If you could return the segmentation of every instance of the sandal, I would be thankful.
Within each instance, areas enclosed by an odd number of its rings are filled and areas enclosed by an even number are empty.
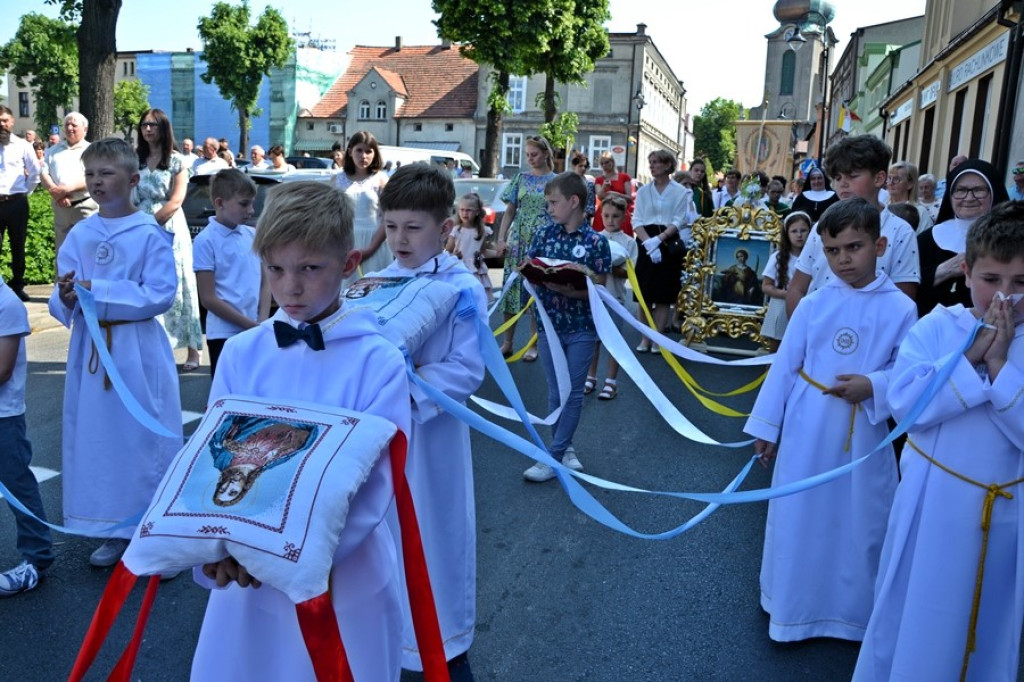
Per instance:
[[[525,354],[522,359],[525,362],[533,362],[537,360],[538,356],[538,350],[534,347],[528,350]]]
[[[597,384],[598,378],[595,376],[587,376],[585,382],[583,391],[584,395],[588,395],[592,393],[595,389]]]
[[[602,389],[598,395],[598,400],[613,400],[617,395],[617,381],[615,380],[606,378]]]
[[[504,343],[499,347],[503,358],[507,358],[512,356],[514,352],[513,344],[509,343]]]
[[[182,372],[193,372],[200,368],[200,361],[189,360],[185,362],[182,366]]]
[[[642,342],[636,346],[635,351],[639,353],[645,353],[650,352],[650,346],[646,345]]]

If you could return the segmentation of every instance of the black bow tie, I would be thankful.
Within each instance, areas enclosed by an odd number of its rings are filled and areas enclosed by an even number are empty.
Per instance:
[[[274,321],[274,329],[276,341],[279,347],[288,347],[300,340],[304,341],[313,351],[321,351],[325,349],[324,339],[319,324],[313,324],[308,325],[302,329],[298,329],[282,321]]]

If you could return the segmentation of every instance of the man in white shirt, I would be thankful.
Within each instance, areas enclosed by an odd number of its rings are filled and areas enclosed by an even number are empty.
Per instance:
[[[50,194],[54,214],[55,252],[59,250],[67,234],[76,223],[96,212],[98,208],[87,192],[81,156],[90,143],[85,139],[88,128],[88,120],[80,112],[71,112],[64,119],[65,140],[46,151],[40,177],[43,186]]]
[[[207,175],[214,174],[220,170],[228,168],[228,163],[218,156],[219,148],[219,143],[217,139],[212,137],[208,137],[204,141],[202,149],[202,156],[196,160],[193,166],[193,175]]]
[[[0,202],[0,245],[5,232],[9,233],[12,278],[8,284],[21,301],[28,301],[29,297],[24,290],[25,250],[29,212],[28,196],[39,183],[39,163],[32,145],[13,133],[14,119],[13,112],[7,107],[0,104]]]
[[[265,169],[269,168],[269,163],[265,160],[266,153],[262,146],[258,145],[252,145],[250,152],[250,157],[252,164],[252,168],[257,169]]]
[[[194,152],[194,144],[192,138],[183,138],[181,146],[181,151],[185,167],[191,170],[199,158]]]

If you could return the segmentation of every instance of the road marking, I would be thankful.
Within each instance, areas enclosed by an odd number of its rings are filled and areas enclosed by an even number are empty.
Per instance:
[[[30,469],[34,475],[37,481],[41,483],[60,475],[60,472],[55,470],[49,469],[44,467],[30,466]],[[4,499],[2,495],[0,495],[0,499]]]

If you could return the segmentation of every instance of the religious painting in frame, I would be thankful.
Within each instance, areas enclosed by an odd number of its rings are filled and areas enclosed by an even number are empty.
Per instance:
[[[693,226],[693,245],[685,258],[682,275],[682,286],[677,303],[684,339],[687,343],[704,342],[717,336],[749,340],[763,346],[765,342],[760,333],[768,301],[761,288],[763,273],[769,257],[775,248],[782,221],[769,209],[745,205],[720,209],[712,217],[699,219]]]

